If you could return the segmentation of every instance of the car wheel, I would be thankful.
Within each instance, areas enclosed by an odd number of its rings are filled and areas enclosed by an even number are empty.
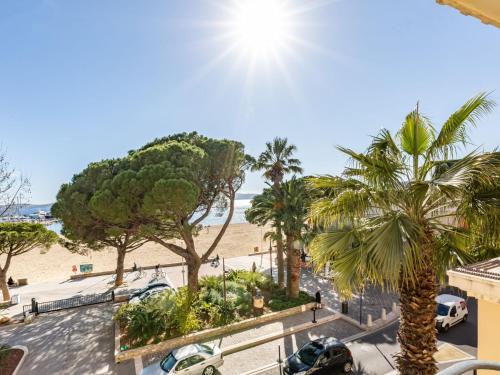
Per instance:
[[[352,364],[350,362],[346,362],[344,365],[343,369],[344,373],[350,373],[352,370]]]
[[[203,372],[203,375],[215,375],[216,371],[214,367],[213,366],[209,366],[205,368]]]
[[[468,317],[468,316],[469,315],[465,314],[462,320],[462,322],[466,322]]]
[[[447,332],[449,330],[449,326],[447,323],[443,328],[443,332]]]

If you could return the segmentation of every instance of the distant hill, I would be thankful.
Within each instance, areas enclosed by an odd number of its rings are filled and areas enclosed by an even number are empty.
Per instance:
[[[53,204],[49,203],[50,204],[29,204],[23,205],[19,207],[13,207],[5,214],[6,216],[13,215],[24,215],[28,216],[28,215],[37,213],[40,211],[50,212],[51,208]],[[0,212],[4,211],[3,210],[1,205],[0,208]]]
[[[28,215],[37,213],[40,211],[50,212],[53,202],[48,204],[27,204],[22,206],[18,209],[12,209],[6,213],[6,216],[11,215],[24,215],[28,216]],[[236,193],[236,200],[252,199],[256,194],[248,193]],[[0,213],[2,210],[0,205],[0,207]]]
[[[257,195],[258,194],[250,193],[237,193],[236,195],[236,199],[238,200],[247,199],[251,199]]]

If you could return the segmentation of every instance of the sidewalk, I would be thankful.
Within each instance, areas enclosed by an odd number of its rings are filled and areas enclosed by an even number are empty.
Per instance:
[[[42,374],[58,374],[62,375],[89,374],[134,375],[133,363],[129,362],[116,365],[114,361],[114,324],[112,320],[113,308],[112,304],[103,304],[93,306],[77,308],[38,316],[32,324],[18,324],[0,327],[0,342],[12,345],[25,345],[30,351],[17,375]]]
[[[125,273],[125,285],[115,289],[113,283],[113,275],[98,276],[72,280],[67,278],[13,288],[11,290],[11,295],[20,295],[22,301],[17,305],[11,306],[4,311],[4,314],[10,317],[18,319],[22,318],[23,305],[27,305],[31,303],[31,298],[36,298],[38,302],[43,302],[70,298],[90,294],[94,294],[103,293],[114,289],[116,295],[127,294],[148,284],[152,277],[154,270],[146,270],[146,276],[139,279],[135,279],[135,272]],[[228,259],[226,261],[226,269],[245,269],[250,270],[254,261],[259,269],[264,270],[269,270],[269,255],[265,256],[246,256]],[[182,271],[185,267],[179,266],[162,268],[160,269],[165,272],[167,281],[175,288],[185,285]],[[211,267],[210,264],[203,264],[200,270],[200,276],[211,275],[217,275],[222,273],[222,261],[220,266],[216,268]]]

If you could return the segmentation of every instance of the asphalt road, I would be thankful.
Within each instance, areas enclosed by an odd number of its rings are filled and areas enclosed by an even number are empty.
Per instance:
[[[348,344],[355,361],[355,374],[374,375],[380,375],[385,374],[394,370],[394,359],[393,355],[399,351],[399,345],[396,340],[399,323],[395,322],[389,326],[353,342]],[[469,318],[467,322],[453,327],[446,333],[438,333],[438,345],[445,343],[449,343],[472,355],[476,356],[477,346],[477,301],[470,297],[467,303],[469,311]],[[449,364],[440,366],[441,369],[449,366]]]

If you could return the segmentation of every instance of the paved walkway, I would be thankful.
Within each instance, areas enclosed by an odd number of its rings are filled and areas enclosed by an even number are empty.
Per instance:
[[[133,362],[115,365],[114,360],[114,331],[112,318],[113,307],[110,303],[95,306],[79,308],[41,315],[31,324],[19,324],[0,327],[0,342],[12,345],[23,345],[28,348],[29,353],[19,372],[19,375],[44,374],[72,375],[77,374],[112,374],[125,375],[134,374]]]
[[[125,285],[115,289],[113,283],[113,276],[110,275],[90,277],[81,279],[73,280],[65,278],[60,280],[57,280],[18,287],[11,289],[11,295],[20,295],[21,299],[21,303],[10,307],[4,311],[4,314],[14,318],[22,319],[22,311],[23,305],[27,305],[31,303],[31,299],[35,298],[40,302],[50,301],[75,297],[88,294],[103,293],[114,289],[117,295],[126,294],[143,287],[151,280],[154,270],[146,270],[146,276],[137,280],[134,272],[125,274]],[[269,269],[269,255],[264,257],[258,256],[247,256],[228,259],[226,262],[227,269],[251,269],[253,262],[255,262],[257,267],[262,270]],[[165,272],[167,281],[175,287],[184,286],[182,270],[186,267],[163,267],[161,271]],[[209,275],[217,275],[222,273],[222,260],[218,268],[211,267],[210,264],[203,264],[200,271],[200,276]]]

